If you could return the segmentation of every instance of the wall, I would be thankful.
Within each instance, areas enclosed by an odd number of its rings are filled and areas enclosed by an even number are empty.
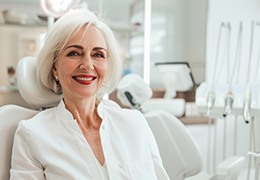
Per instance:
[[[184,33],[184,45],[183,49],[184,49],[183,59],[188,60],[192,69],[196,83],[200,84],[199,83],[204,81],[205,80],[205,76],[206,52],[206,41],[207,21],[208,1],[206,0],[198,0],[194,1],[190,0],[185,0],[184,3],[184,11],[183,9],[184,17],[184,29],[183,27]]]
[[[247,78],[250,55],[251,24],[252,20],[256,21],[259,20],[260,10],[260,1],[256,0],[210,0],[209,3],[208,20],[207,27],[208,31],[207,37],[206,60],[207,71],[206,73],[207,81],[212,83],[214,69],[217,68],[215,75],[219,78],[215,81],[221,82],[225,82],[230,75],[233,70],[232,68],[235,64],[236,55],[237,51],[236,50],[238,37],[239,25],[241,21],[243,24],[242,45],[241,52],[241,69],[239,69],[239,73],[238,78],[240,82],[245,83]],[[220,26],[221,22],[225,23],[230,22],[231,26],[230,45],[229,58],[221,61],[221,58],[223,58],[224,51],[219,53],[219,58],[217,58],[217,48],[219,33]],[[258,46],[257,43],[260,39],[255,36],[254,39],[253,56],[251,72],[252,77],[256,72],[256,66]],[[222,43],[225,38],[223,34],[226,33],[222,29]],[[214,65],[217,60],[219,66]],[[260,31],[255,28],[256,33]],[[228,70],[228,61],[230,67]]]
[[[151,81],[150,83],[153,88],[163,88],[163,84],[161,82],[160,72],[153,66],[158,62],[174,62],[187,61],[191,66],[196,83],[204,81],[205,77],[205,60],[206,28],[207,6],[207,0],[199,0],[195,1],[185,0],[174,0],[176,1],[166,0],[158,1],[154,0],[152,3],[151,36],[151,76]],[[142,66],[143,56],[139,55],[138,57],[133,57],[131,70],[135,73],[142,75]],[[143,11],[143,9],[139,9],[139,11]]]
[[[161,43],[163,50],[157,59],[154,59],[154,55],[151,54],[152,61],[159,62],[166,62],[170,61],[175,62],[187,61],[190,65],[196,83],[204,82],[205,76],[205,66],[206,32],[207,6],[207,0],[199,0],[195,1],[187,0],[177,0],[175,1],[169,1],[163,5],[161,5],[156,1],[153,5],[153,13],[161,13],[166,19],[166,29],[167,35]],[[162,86],[160,82],[161,76],[158,77],[158,73],[155,69],[151,75],[152,79],[157,80],[157,83],[153,85],[158,87]],[[154,36],[150,37],[153,38]]]
[[[40,36],[47,31],[45,27],[32,27],[28,26],[10,25],[0,25],[0,64],[1,69],[0,74],[0,85],[9,85],[7,71],[7,67],[13,66],[15,68],[17,63],[22,57],[30,55],[32,56],[36,56],[40,48]]]

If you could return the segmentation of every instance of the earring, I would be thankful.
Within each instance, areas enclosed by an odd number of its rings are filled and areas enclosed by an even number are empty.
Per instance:
[[[56,81],[58,81],[58,76],[56,75],[54,75]]]

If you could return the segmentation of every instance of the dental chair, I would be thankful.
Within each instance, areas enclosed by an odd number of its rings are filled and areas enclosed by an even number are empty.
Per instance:
[[[1,146],[0,153],[0,180],[8,180],[9,176],[11,157],[13,138],[19,121],[31,118],[39,112],[43,108],[51,107],[55,105],[59,102],[62,97],[51,92],[47,90],[41,89],[36,80],[36,61],[34,57],[26,57],[21,59],[17,65],[17,78],[18,88],[20,93],[23,98],[32,108],[30,109],[15,105],[7,105],[0,107],[0,130],[1,134],[0,139],[0,148]]]
[[[5,105],[0,108],[0,123],[1,121],[0,130],[1,134],[0,139],[0,147],[1,145],[0,152],[0,160],[1,158],[0,165],[0,179],[3,180],[8,180],[9,178],[9,174],[11,158],[12,145],[13,141],[13,137],[19,121],[24,119],[28,119],[34,116],[39,111],[32,110],[15,105]]]
[[[199,149],[193,139],[193,138],[184,125],[171,113],[167,111],[160,109],[161,105],[160,103],[156,110],[154,109],[151,111],[143,113],[154,134],[160,151],[164,166],[171,180],[182,180],[187,177],[192,176],[199,173],[202,169],[202,159],[200,155]],[[117,89],[117,97],[121,102],[125,106],[142,111],[142,106],[152,95],[152,91],[149,85],[145,84],[140,76],[134,74],[130,74],[123,77],[119,83]],[[174,109],[175,107],[168,103],[168,99],[164,107],[169,106]]]
[[[144,112],[142,110],[142,106],[152,95],[152,91],[149,85],[144,82],[141,77],[135,74],[128,74],[122,78],[117,87],[117,97],[124,106],[142,111],[150,127],[153,132],[159,148],[164,166],[171,180],[182,180],[186,179],[193,180],[236,180],[244,164],[244,157],[233,157],[229,158],[218,165],[215,174],[210,174],[206,172],[202,171],[202,158],[198,147],[191,134],[182,122],[171,113],[167,111],[168,110],[163,108],[169,106],[172,108],[176,108],[166,101],[164,106],[157,106],[157,110],[153,109],[152,111]]]
[[[19,91],[24,100],[32,107],[30,109],[15,105],[7,105],[0,107],[0,123],[1,121],[0,130],[1,134],[0,139],[0,147],[1,145],[0,154],[0,180],[8,180],[10,167],[13,138],[18,122],[22,120],[31,118],[43,109],[55,106],[58,104],[62,97],[62,95],[58,95],[48,90],[42,88],[37,84],[36,75],[36,61],[34,57],[25,57],[19,61],[16,68],[17,72],[17,82]],[[183,124],[173,115],[164,111],[154,110],[155,111],[145,113],[145,116],[154,133],[159,146],[166,169],[172,180],[181,180],[188,176],[192,176],[200,172],[202,168],[202,162],[198,148],[192,137]],[[128,81],[124,86],[124,88],[118,88],[119,92],[123,92],[123,97],[130,107],[141,110],[141,105],[145,100],[147,98],[151,97],[152,93],[149,86],[145,87],[147,91],[143,94],[141,93],[143,98],[139,98],[140,94],[138,92],[136,97],[133,92],[139,89],[131,86],[134,89],[129,88],[128,84],[134,81]],[[119,87],[126,78],[124,77],[117,87]],[[230,174],[230,171],[222,171],[225,173]],[[197,180],[208,180],[209,178],[205,179],[201,178]],[[138,81],[137,85],[139,86],[142,81]],[[143,101],[137,101],[141,99]]]

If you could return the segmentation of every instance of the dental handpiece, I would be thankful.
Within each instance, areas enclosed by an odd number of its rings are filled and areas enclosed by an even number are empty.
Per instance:
[[[231,113],[233,105],[234,98],[232,92],[228,92],[225,98],[225,105],[223,117],[225,117]]]
[[[251,119],[251,112],[250,114],[251,106],[251,94],[249,93],[247,93],[246,96],[244,103],[244,107],[243,112],[244,119],[246,123],[250,123],[249,122]]]
[[[213,91],[209,91],[211,92],[208,92],[207,101],[207,116],[210,116],[210,112],[214,105],[215,101],[215,93]]]

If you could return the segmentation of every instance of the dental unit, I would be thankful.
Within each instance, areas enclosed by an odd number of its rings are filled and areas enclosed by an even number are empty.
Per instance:
[[[259,155],[260,149],[259,136],[260,138],[259,128],[260,124],[259,120],[260,114],[260,82],[259,84],[260,75],[259,71],[260,67],[260,23],[255,21],[251,21],[251,25],[247,27],[240,22],[237,29],[238,35],[235,43],[231,44],[236,46],[232,52],[228,46],[224,46],[226,50],[234,53],[234,61],[228,61],[224,63],[227,66],[222,65],[221,69],[216,61],[220,58],[221,50],[219,46],[221,45],[220,39],[222,35],[221,28],[228,30],[228,25],[222,22],[220,27],[216,50],[217,51],[216,60],[213,68],[213,78],[212,82],[204,82],[196,89],[196,100],[195,100],[198,111],[206,116],[213,118],[223,118],[224,129],[222,129],[223,143],[223,154],[225,150],[227,141],[226,132],[227,131],[226,126],[228,115],[234,115],[229,118],[234,118],[234,144],[233,155],[237,155],[236,146],[240,144],[235,143],[239,137],[239,131],[237,130],[238,120],[241,119],[241,123],[247,127],[249,132],[248,135],[249,142],[248,155],[247,180],[251,179],[250,173],[251,165],[253,162],[255,166],[255,180],[259,179],[259,174],[260,160]],[[219,82],[224,79],[220,77],[220,73],[216,73],[217,69],[226,70],[226,82]],[[242,45],[247,45],[244,41],[243,35],[246,35],[247,29],[249,33],[248,46],[243,48]],[[222,57],[228,57],[228,52],[222,50]],[[213,156],[216,151],[216,144],[213,147]],[[213,167],[216,163],[215,156],[213,158]],[[244,83],[241,74],[245,74],[245,80]],[[228,42],[228,36],[226,32],[226,42]],[[252,156],[256,160],[252,162],[251,161]],[[245,61],[242,63],[243,57],[246,57]],[[222,158],[226,158],[225,153]],[[217,142],[214,138],[213,143]],[[218,77],[220,81],[216,81]],[[211,138],[210,133],[208,138]],[[247,68],[242,69],[243,66]],[[229,72],[230,69],[233,72]],[[234,28],[234,33],[236,29]]]

